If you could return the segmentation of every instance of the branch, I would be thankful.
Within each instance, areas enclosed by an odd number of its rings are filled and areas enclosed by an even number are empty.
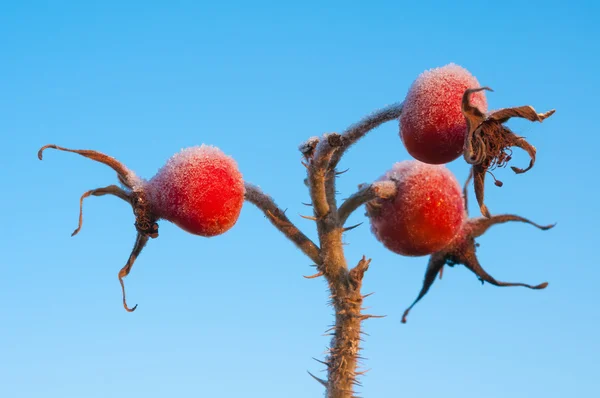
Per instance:
[[[320,138],[312,137],[298,148],[304,155],[308,176],[304,183],[309,187],[319,237],[321,262],[318,269],[328,282],[336,315],[335,328],[332,339],[327,363],[331,364],[325,384],[328,398],[346,398],[352,396],[353,386],[357,383],[356,378],[361,322],[369,316],[360,315],[363,298],[360,292],[363,276],[368,267],[370,260],[363,258],[357,267],[348,272],[342,242],[343,224],[351,213],[362,204],[376,198],[395,194],[395,189],[376,183],[351,197],[338,209],[335,189],[336,167],[344,152],[369,131],[383,123],[400,117],[403,104],[396,104],[376,112],[346,130],[343,134],[329,133]]]
[[[355,124],[352,125],[342,133],[342,144],[334,153],[330,162],[330,167],[335,168],[346,150],[369,132],[384,123],[399,118],[402,112],[403,107],[403,103],[395,103],[379,110],[364,118]]]
[[[396,195],[397,189],[396,184],[392,181],[379,181],[369,185],[363,184],[359,185],[359,191],[351,196],[342,204],[338,210],[338,214],[341,226],[343,226],[350,215],[361,206],[366,203],[377,198],[386,199],[394,197]]]
[[[342,136],[336,133],[330,133],[324,135],[321,140],[313,137],[301,145],[299,149],[310,163],[307,165],[308,173],[308,178],[307,180],[313,204],[314,211],[317,218],[322,219],[328,215],[331,210],[336,211],[337,207],[335,197],[335,176],[334,169],[330,167],[330,161],[335,150],[342,145]]]
[[[291,222],[280,208],[278,208],[272,198],[264,193],[256,186],[249,183],[245,183],[245,199],[252,203],[260,209],[277,229],[285,235],[289,239],[303,252],[317,264],[321,264],[320,249],[304,234]]]

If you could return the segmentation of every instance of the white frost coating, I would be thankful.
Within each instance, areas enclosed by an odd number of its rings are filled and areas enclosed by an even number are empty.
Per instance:
[[[460,185],[453,173],[445,165],[433,165],[414,160],[408,160],[394,164],[392,168],[383,175],[377,181],[395,181],[398,188],[396,196],[383,206],[386,210],[378,216],[371,217],[371,230],[380,241],[382,239],[378,231],[381,222],[386,225],[396,225],[400,228],[404,228],[402,222],[403,214],[423,214],[427,219],[427,215],[422,212],[426,209],[437,209],[432,206],[422,207],[431,200],[438,200],[438,206],[446,206],[447,210],[437,215],[442,217],[445,224],[455,227],[457,234],[466,218],[466,214],[464,210],[464,202]],[[409,229],[409,240],[415,238]],[[387,246],[386,241],[381,241]]]
[[[466,89],[480,87],[478,80],[466,69],[453,63],[445,66],[428,70],[419,75],[410,88],[407,95],[401,119],[401,126],[412,128],[415,140],[419,141],[424,139],[424,135],[433,130],[442,131],[446,134],[441,134],[438,138],[443,141],[448,141],[459,138],[458,135],[465,135],[466,123],[460,107],[463,93]],[[485,113],[487,109],[487,103],[483,92],[472,95],[472,103]]]
[[[385,181],[389,180],[396,181],[407,181],[414,175],[420,174],[426,177],[440,173],[446,174],[450,178],[456,180],[453,174],[443,165],[433,165],[424,163],[417,160],[405,160],[394,164],[391,169],[386,172],[384,176],[380,177],[377,181]]]
[[[451,190],[451,194],[462,197],[462,191],[459,183],[453,173],[444,165],[433,165],[421,162],[417,160],[407,160],[396,163],[378,181],[384,181],[389,180],[396,181],[398,186],[408,182],[410,186],[403,190],[399,190],[395,200],[403,200],[402,196],[409,195],[414,198],[423,198],[426,200],[427,196],[436,191],[443,193],[448,192],[448,186],[456,189]],[[420,205],[418,201],[414,200],[406,201],[410,205],[416,206]],[[414,176],[419,176],[419,181],[411,181]]]
[[[319,142],[320,138],[316,136],[312,136],[305,141],[301,144],[299,145],[299,149],[303,154],[314,150]]]
[[[214,224],[215,230],[227,226],[222,224],[224,218],[230,219],[232,214],[236,214],[233,221],[237,219],[245,191],[243,179],[234,159],[224,154],[218,147],[203,145],[183,149],[178,153],[172,156],[158,172],[146,185],[154,210],[160,217],[172,220],[177,219],[199,220],[203,224],[208,219],[209,224]]]
[[[147,181],[142,178],[138,177],[135,173],[131,172],[127,177],[127,181],[130,183],[133,188],[134,191],[142,190],[146,187]]]

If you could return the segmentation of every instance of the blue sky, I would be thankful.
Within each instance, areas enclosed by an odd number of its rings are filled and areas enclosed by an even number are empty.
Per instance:
[[[89,189],[117,182],[112,170],[71,154],[48,151],[42,163],[35,158],[38,148],[47,143],[100,150],[121,160],[142,177],[149,178],[179,149],[203,143],[216,145],[236,159],[245,178],[269,192],[308,236],[315,237],[314,225],[298,216],[308,210],[299,203],[308,199],[297,145],[308,137],[342,129],[379,107],[402,100],[411,82],[422,70],[455,62],[467,68],[496,92],[487,94],[490,109],[530,103],[540,111],[557,108],[556,114],[541,125],[522,122],[510,124],[538,148],[538,162],[530,172],[516,177],[508,168],[495,174],[506,184],[500,189],[490,184],[486,202],[495,213],[516,213],[542,223],[559,222],[555,229],[544,233],[522,223],[495,227],[480,239],[479,259],[498,280],[551,283],[545,291],[483,286],[463,267],[450,268],[412,312],[407,325],[400,324],[401,315],[420,289],[427,258],[403,258],[385,250],[365,225],[346,234],[347,258],[352,265],[364,254],[374,259],[365,279],[365,292],[377,292],[365,302],[371,312],[388,317],[366,322],[365,367],[371,369],[358,392],[365,397],[536,397],[593,396],[597,391],[600,315],[597,287],[600,271],[596,250],[600,218],[595,201],[600,193],[596,166],[600,141],[595,120],[600,78],[598,8],[593,2],[504,2],[493,7],[452,2],[304,2],[286,6],[278,2],[131,2],[17,1],[0,4],[0,132],[5,149],[0,157],[0,171],[4,185],[0,207],[6,210],[0,235],[0,397],[36,397],[291,397],[321,396],[322,388],[305,373],[325,374],[311,357],[322,358],[328,339],[322,335],[332,320],[324,281],[301,278],[311,272],[310,262],[275,230],[253,206],[247,203],[236,226],[228,233],[210,240],[190,235],[163,221],[160,238],[149,243],[127,280],[129,302],[140,306],[133,315],[123,311],[117,275],[132,247],[135,234],[131,210],[115,198],[93,198],[86,202],[84,227],[78,237],[69,237],[76,225],[79,195]],[[372,181],[407,155],[398,136],[398,123],[388,123],[370,134],[347,154],[340,166],[351,169],[340,180],[341,198],[351,194],[359,183]],[[448,165],[462,181],[469,170],[461,159]],[[513,164],[525,164],[528,158],[519,152]],[[349,221],[365,221],[360,210]]]

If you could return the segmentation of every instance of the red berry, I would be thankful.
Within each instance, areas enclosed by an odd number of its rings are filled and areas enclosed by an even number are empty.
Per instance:
[[[199,147],[187,148],[176,154],[170,159],[148,183],[146,189],[150,198],[153,213],[158,217],[168,220],[190,233],[207,237],[222,234],[231,228],[237,221],[243,204],[245,191],[243,179],[234,160],[215,147],[203,145]]]
[[[395,164],[379,181],[390,180],[396,182],[397,193],[394,198],[385,200],[381,199],[374,200],[367,205],[367,210],[371,223],[372,231],[385,247],[398,254],[409,256],[422,256],[438,251],[448,245],[459,233],[466,217],[463,198],[460,185],[452,173],[444,166],[427,164],[416,161],[404,161]]]
[[[409,154],[416,159],[429,164],[443,164],[454,160],[462,154],[467,127],[466,122],[461,110],[461,100],[466,89],[480,87],[479,81],[465,69],[455,64],[450,64],[443,67],[432,69],[424,72],[414,81],[407,94],[400,119],[400,132],[401,138]],[[476,106],[483,112],[487,112],[487,104],[485,95],[483,91],[471,95],[471,103]]]

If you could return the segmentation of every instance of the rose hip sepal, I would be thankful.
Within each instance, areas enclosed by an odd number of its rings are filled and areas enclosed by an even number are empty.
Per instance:
[[[531,158],[528,167],[524,169],[512,166],[511,169],[518,174],[525,173],[533,167],[536,157],[536,149],[523,138],[513,133],[509,128],[503,125],[513,117],[523,118],[535,122],[540,122],[554,114],[556,110],[551,110],[545,113],[537,113],[532,106],[524,106],[502,109],[493,112],[488,115],[484,114],[470,99],[475,94],[485,90],[494,91],[487,87],[468,89],[463,93],[461,109],[467,124],[467,132],[464,143],[464,159],[471,165],[474,178],[474,187],[477,200],[480,207],[481,214],[490,218],[490,213],[484,202],[484,189],[485,175],[489,172],[495,180],[495,185],[500,187],[504,184],[495,178],[491,171],[498,167],[504,167],[511,159],[512,152],[511,147],[518,147],[526,151]]]
[[[83,218],[82,212],[83,200],[90,196],[113,195],[129,203],[135,216],[135,224],[137,235],[134,247],[125,266],[120,270],[118,275],[122,290],[123,305],[128,312],[135,311],[137,305],[131,308],[127,305],[123,278],[128,275],[134,263],[149,239],[158,237],[158,220],[162,218],[172,222],[190,233],[207,237],[222,234],[231,228],[238,219],[244,200],[244,181],[235,161],[217,148],[205,145],[185,149],[173,156],[167,163],[150,181],[143,180],[114,158],[96,151],[68,149],[54,145],[46,145],[39,150],[38,157],[41,161],[44,150],[49,148],[75,153],[107,165],[117,172],[118,179],[124,188],[113,185],[88,191],[81,196],[78,228],[71,235],[75,235],[81,230]]]
[[[441,164],[451,162],[462,155],[467,127],[465,119],[461,111],[461,99],[466,89],[479,86],[477,79],[467,70],[455,64],[451,64],[423,72],[412,84],[407,94],[400,119],[400,136],[409,154],[416,159],[429,164]],[[484,112],[488,109],[484,92],[476,92],[471,97],[472,103]]]
[[[545,282],[537,285],[531,285],[523,283],[514,283],[498,281],[486,272],[479,263],[476,254],[476,249],[479,245],[474,240],[483,235],[491,226],[512,221],[516,221],[526,223],[534,226],[542,230],[547,230],[553,228],[555,224],[543,226],[535,223],[525,218],[515,215],[496,215],[489,218],[483,217],[468,219],[463,226],[461,231],[457,237],[447,246],[441,250],[432,254],[429,260],[428,266],[426,270],[422,289],[416,299],[404,313],[402,319],[402,323],[406,323],[406,319],[410,311],[414,306],[418,302],[426,295],[429,289],[434,282],[438,273],[441,279],[444,265],[453,266],[457,264],[462,264],[474,273],[482,283],[487,282],[496,286],[520,286],[532,289],[545,289],[549,283]],[[467,185],[471,177],[471,174],[464,185],[465,207],[465,211],[467,208]]]
[[[427,164],[417,161],[404,161],[395,164],[379,181],[392,181],[396,183],[397,189],[394,197],[387,199],[376,199],[366,203],[367,215],[370,219],[372,232],[389,250],[402,255],[411,256],[420,256],[433,253],[448,245],[459,232],[465,218],[463,199],[460,186],[454,176],[445,166]]]

